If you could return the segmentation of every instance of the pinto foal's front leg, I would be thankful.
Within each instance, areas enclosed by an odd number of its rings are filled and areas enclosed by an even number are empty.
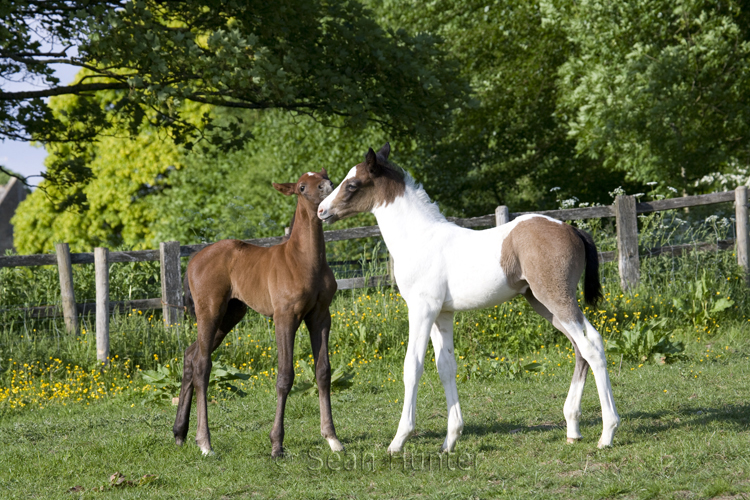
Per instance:
[[[446,437],[440,452],[452,452],[458,439],[462,433],[463,425],[462,414],[458,397],[456,380],[457,368],[453,340],[453,320],[454,314],[450,312],[441,312],[435,321],[430,333],[435,353],[435,360],[440,379],[443,386],[446,398],[448,419],[448,424]]]
[[[408,304],[409,310],[409,338],[406,356],[404,362],[404,385],[405,389],[403,409],[397,432],[387,451],[391,453],[401,452],[405,442],[415,429],[416,409],[416,401],[419,381],[424,369],[424,361],[427,344],[430,337],[430,332],[438,312],[425,304]]]

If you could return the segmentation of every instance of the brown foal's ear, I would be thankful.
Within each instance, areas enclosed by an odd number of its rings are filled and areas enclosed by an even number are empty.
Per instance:
[[[289,196],[295,194],[297,185],[296,183],[273,183],[273,187],[284,195]]]
[[[321,176],[326,179],[329,179],[328,176],[327,172],[325,168],[322,168],[320,172]]]

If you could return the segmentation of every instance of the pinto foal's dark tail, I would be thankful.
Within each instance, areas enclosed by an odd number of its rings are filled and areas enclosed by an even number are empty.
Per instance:
[[[577,234],[583,242],[585,250],[585,265],[584,288],[584,297],[586,304],[594,306],[603,298],[603,294],[599,276],[599,266],[598,253],[595,242],[590,234],[578,228],[574,228]]]

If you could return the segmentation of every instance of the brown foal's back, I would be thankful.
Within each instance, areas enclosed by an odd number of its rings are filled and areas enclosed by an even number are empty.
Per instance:
[[[332,184],[323,170],[319,173],[307,173],[296,183],[274,184],[275,188],[286,195],[296,194],[298,198],[291,235],[288,239],[273,247],[259,247],[236,240],[223,240],[207,247],[196,254],[189,263],[186,278],[187,292],[198,323],[198,339],[186,350],[182,383],[174,432],[176,443],[182,445],[187,434],[193,387],[197,389],[196,400],[198,417],[196,440],[204,454],[211,453],[210,436],[207,421],[206,392],[211,365],[211,353],[219,346],[226,335],[244,316],[248,307],[274,319],[279,363],[277,379],[277,411],[271,435],[273,457],[283,454],[283,417],[286,400],[294,379],[293,354],[294,336],[301,322],[305,321],[310,333],[320,398],[321,432],[335,452],[343,449],[336,436],[330,409],[330,365],[328,357],[328,337],[330,329],[330,303],[336,290],[335,278],[326,261],[322,224],[316,214],[319,203],[332,191]]]

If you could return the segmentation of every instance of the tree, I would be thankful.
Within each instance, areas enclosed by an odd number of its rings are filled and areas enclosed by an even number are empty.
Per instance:
[[[640,182],[663,181],[686,192],[696,190],[696,181],[708,173],[732,171],[748,164],[750,123],[750,10],[746,2],[711,2],[700,0],[639,0],[623,2],[583,0],[575,2],[545,2],[545,11],[550,20],[564,28],[568,42],[573,49],[569,58],[560,69],[560,114],[566,116],[578,153],[603,161],[608,168],[626,173],[629,179]]]
[[[258,131],[255,139],[238,150],[229,152],[208,148],[188,152],[159,137],[156,130],[142,130],[136,139],[104,138],[90,146],[84,167],[93,171],[89,181],[72,186],[50,186],[47,191],[37,190],[28,197],[13,220],[16,234],[16,248],[23,253],[37,253],[51,250],[55,241],[69,241],[74,251],[89,251],[93,246],[153,248],[160,242],[175,239],[184,244],[210,242],[225,238],[249,238],[281,235],[294,212],[294,199],[279,195],[271,186],[272,182],[296,181],[302,173],[324,167],[336,183],[342,179],[362,152],[364,145],[384,142],[386,138],[378,126],[370,126],[361,131],[345,127],[324,127],[308,116],[292,117],[278,110],[259,112],[255,117],[246,112],[245,120],[254,124]],[[52,147],[48,162],[67,161],[69,151],[64,148]],[[375,223],[373,219],[360,217],[345,222],[349,225],[367,225]],[[71,207],[55,201],[71,199]],[[85,197],[85,204],[75,201]],[[410,152],[400,150],[407,158]]]
[[[195,120],[184,116],[186,102],[236,109],[262,110],[279,109],[308,116],[328,125],[335,123],[359,128],[373,120],[396,138],[439,132],[452,110],[462,103],[466,88],[429,35],[413,37],[402,31],[385,31],[372,20],[371,13],[356,1],[286,0],[282,2],[223,0],[160,1],[156,0],[30,0],[0,4],[0,79],[34,79],[48,88],[21,92],[0,92],[0,137],[67,144],[73,155],[85,155],[86,144],[108,135],[125,133],[134,138],[144,126],[165,131],[175,143],[189,149],[199,140],[227,150],[240,148],[254,133],[242,120],[242,113],[220,123],[209,110]],[[52,164],[45,175],[50,183],[77,184],[92,173],[73,161],[60,172]],[[50,66],[61,62],[85,69],[73,85],[60,85]],[[55,113],[46,97],[74,96],[63,114]],[[104,107],[96,96],[104,91],[114,95]]]
[[[439,140],[420,144],[422,153],[411,167],[430,193],[448,212],[472,216],[492,213],[497,205],[508,204],[512,210],[556,208],[558,197],[575,195],[590,202],[606,202],[610,200],[607,193],[623,183],[623,174],[602,169],[601,161],[578,157],[566,121],[557,113],[559,68],[566,62],[572,47],[559,23],[549,23],[539,2],[512,0],[497,2],[473,0],[421,0],[416,7],[402,0],[371,0],[375,12],[383,13],[391,26],[404,26],[417,32],[431,32],[441,37],[444,49],[459,61],[462,76],[472,83],[474,104],[457,110],[446,134]],[[552,187],[559,187],[560,191],[550,192]]]

